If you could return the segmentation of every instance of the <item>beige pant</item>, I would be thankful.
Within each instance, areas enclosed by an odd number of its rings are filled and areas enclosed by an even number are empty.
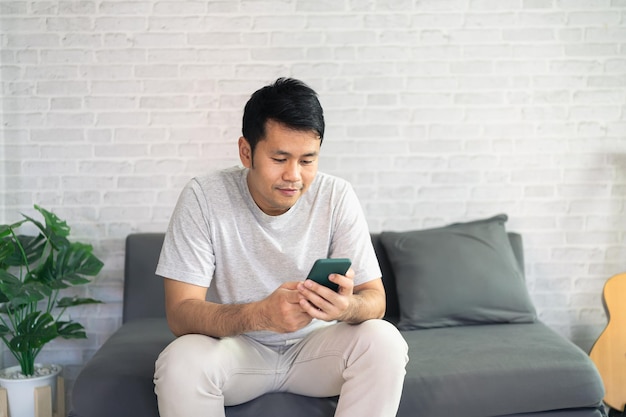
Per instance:
[[[224,416],[224,406],[241,404],[269,392],[283,391],[315,397],[340,396],[335,416],[340,417],[366,416],[371,417],[392,417],[396,415],[402,391],[407,360],[407,344],[395,327],[383,320],[370,320],[358,325],[341,323],[316,330],[301,341],[291,346],[267,347],[244,336],[218,339],[200,335],[187,335],[178,338],[163,351],[157,361],[154,382],[161,417],[209,416],[214,417]]]

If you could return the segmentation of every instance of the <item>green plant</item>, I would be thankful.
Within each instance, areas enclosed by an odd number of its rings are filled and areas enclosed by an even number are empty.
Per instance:
[[[91,298],[67,297],[60,298],[61,290],[90,282],[85,276],[96,276],[104,265],[92,252],[92,246],[82,243],[69,241],[70,227],[52,213],[36,205],[35,209],[43,216],[43,223],[23,214],[24,219],[9,225],[0,225],[0,304],[0,337],[21,366],[21,370],[24,375],[33,375],[35,370],[35,359],[47,343],[59,337],[67,339],[85,339],[86,335],[83,325],[71,320],[65,321],[61,319],[67,307],[101,302]],[[34,225],[38,232],[35,236],[17,234],[18,230],[27,224]]]

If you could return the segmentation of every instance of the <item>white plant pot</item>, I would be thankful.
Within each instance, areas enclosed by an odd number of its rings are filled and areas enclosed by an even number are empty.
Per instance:
[[[57,395],[57,378],[63,368],[58,365],[48,365],[36,364],[34,368],[50,367],[51,371],[48,375],[17,378],[11,378],[10,375],[20,371],[20,366],[15,366],[7,368],[0,371],[0,386],[7,390],[8,405],[9,417],[35,417],[35,389],[44,386],[51,386],[52,409],[56,411],[57,407],[56,401]]]

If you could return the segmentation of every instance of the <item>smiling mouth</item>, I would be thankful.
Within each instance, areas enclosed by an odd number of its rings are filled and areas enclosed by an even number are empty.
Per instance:
[[[278,190],[281,194],[289,196],[292,196],[296,194],[300,191],[300,189],[294,188],[278,188]]]
[[[289,185],[285,185],[277,186],[276,189],[278,192],[286,196],[292,196],[297,194],[301,191],[303,187],[300,185],[296,184],[292,185],[291,184]]]

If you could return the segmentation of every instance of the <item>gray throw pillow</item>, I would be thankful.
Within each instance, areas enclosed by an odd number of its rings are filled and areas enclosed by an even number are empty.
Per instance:
[[[522,271],[516,259],[504,226],[509,217],[503,214],[491,218],[464,223],[456,223],[440,228],[402,232],[381,232],[381,240],[395,275],[400,311],[400,320],[397,326],[402,330],[493,323],[522,323],[535,321],[536,313],[528,292]]]

